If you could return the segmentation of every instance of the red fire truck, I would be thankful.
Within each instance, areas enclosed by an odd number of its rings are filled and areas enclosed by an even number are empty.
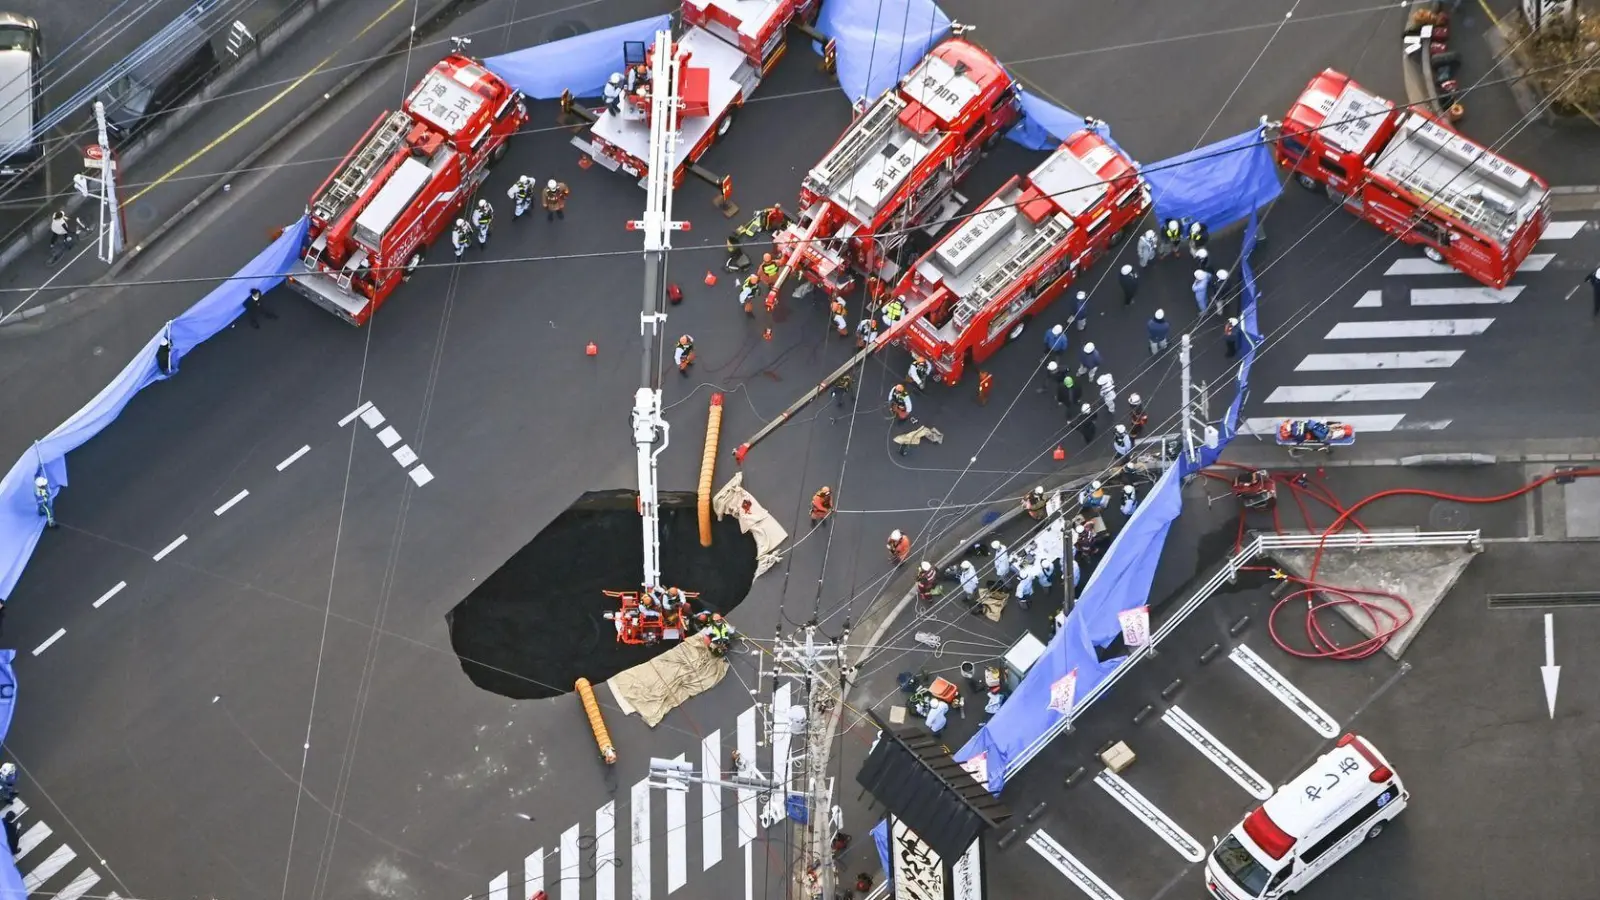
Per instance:
[[[425,248],[453,224],[487,174],[489,164],[503,156],[508,138],[529,119],[521,94],[472,59],[456,53],[435,64],[397,111],[383,113],[313,197],[307,211],[311,221],[302,251],[303,268],[288,275],[289,286],[355,326],[363,325],[381,303],[421,264]]]
[[[914,230],[935,218],[954,214],[962,202],[953,190],[980,158],[1020,117],[1019,89],[1005,70],[985,50],[966,40],[952,37],[939,44],[907,75],[859,116],[803,183],[797,218],[775,238],[786,259],[779,287],[796,266],[805,278],[837,296],[855,286],[854,269],[888,283],[900,276],[904,249]]]
[[[1151,206],[1150,192],[1132,160],[1092,130],[1079,130],[1028,175],[1015,177],[911,267],[895,288],[895,296],[903,301],[913,321],[902,331],[902,342],[915,354],[926,358],[945,382],[955,385],[968,365],[982,362],[1007,342],[1020,337],[1029,321],[1060,295],[1078,276],[1132,231]]]
[[[690,172],[719,188],[726,198],[732,183],[698,166],[698,161],[731,127],[737,111],[786,52],[786,28],[795,21],[805,28],[815,18],[820,0],[684,0],[681,11],[682,31],[674,47],[682,53],[677,75],[681,131],[673,185],[678,186]],[[561,98],[562,110],[590,122],[588,133],[574,136],[572,142],[591,160],[612,171],[622,170],[643,181],[650,156],[649,87],[636,85],[616,112],[579,106],[568,91]],[[648,66],[653,47],[641,42],[625,42],[621,59],[626,70]]]
[[[1544,231],[1549,221],[1548,183],[1460,135],[1438,119],[1417,109],[1396,109],[1391,102],[1371,94],[1347,76],[1330,69],[1316,75],[1282,121],[1273,151],[1280,166],[1293,172],[1302,187],[1325,192],[1343,207],[1409,244],[1420,245],[1428,258],[1451,266],[1487,285],[1503,288]]]

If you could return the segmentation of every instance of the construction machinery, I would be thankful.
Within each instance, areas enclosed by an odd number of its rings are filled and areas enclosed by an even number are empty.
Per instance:
[[[1076,131],[1044,162],[1027,175],[1016,177],[959,224],[909,269],[893,290],[913,320],[898,336],[912,353],[927,360],[946,383],[956,384],[969,364],[980,363],[1007,343],[1020,337],[1030,322],[1105,253],[1132,233],[1151,207],[1151,194],[1134,161],[1092,129]]]
[[[798,215],[775,239],[785,262],[770,291],[769,306],[793,271],[835,296],[854,289],[857,272],[886,283],[898,277],[904,265],[919,254],[916,230],[932,222],[933,230],[959,210],[964,200],[954,190],[990,146],[996,143],[1021,117],[1019,88],[1002,66],[981,47],[959,36],[938,43],[900,82],[859,113],[849,129],[803,180]]]
[[[382,114],[313,196],[306,212],[311,222],[302,248],[301,265],[287,276],[290,287],[353,325],[360,326],[422,264],[426,248],[453,225],[487,175],[490,164],[503,156],[510,136],[528,121],[523,95],[461,51],[469,41],[457,38],[455,51],[435,65],[420,81],[398,110]]]
[[[698,166],[699,159],[730,130],[738,111],[786,52],[788,27],[793,23],[814,40],[828,41],[811,29],[821,0],[684,0],[681,9],[681,32],[675,37],[666,31],[667,53],[673,64],[665,74],[678,100],[679,148],[671,162],[673,187],[679,186],[690,173],[718,188],[725,202],[731,193],[731,180]],[[623,76],[625,95],[615,108],[592,108],[579,104],[569,91],[561,97],[562,113],[585,120],[589,127],[571,140],[584,154],[584,165],[594,162],[611,171],[626,171],[645,187],[649,173],[653,116],[652,92],[664,86],[652,74],[653,47],[637,40],[623,44],[618,73]]]
[[[1292,172],[1301,186],[1321,193],[1405,243],[1420,246],[1429,260],[1454,268],[1493,288],[1505,287],[1550,222],[1548,183],[1462,136],[1443,121],[1415,107],[1397,109],[1394,104],[1367,91],[1349,77],[1329,68],[1316,76],[1278,124],[1273,150],[1279,166]]]

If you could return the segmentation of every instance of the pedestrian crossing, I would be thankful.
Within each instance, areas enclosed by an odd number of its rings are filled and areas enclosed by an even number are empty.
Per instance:
[[[685,890],[692,879],[691,863],[697,861],[701,874],[715,869],[730,858],[741,858],[746,897],[752,895],[755,841],[767,827],[783,827],[785,791],[775,791],[766,797],[754,789],[728,789],[712,784],[690,785],[687,791],[663,789],[645,777],[627,789],[624,801],[609,800],[564,829],[553,847],[535,847],[522,859],[520,884],[515,882],[514,870],[506,869],[489,880],[487,900],[529,900],[543,890],[550,900],[648,900],[660,896],[734,896],[734,890]],[[779,685],[770,707],[752,706],[737,715],[732,740],[725,743],[721,729],[704,734],[697,747],[686,747],[671,760],[694,763],[697,773],[710,778],[754,777],[786,785],[800,759],[793,755],[803,722],[791,729],[792,685]],[[721,885],[738,881],[731,873],[722,876]],[[732,750],[738,751],[740,769],[733,769]],[[478,890],[468,900],[486,896]]]
[[[18,850],[14,857],[28,894],[60,900],[122,900],[117,893],[96,889],[102,881],[101,874],[79,857],[79,853],[46,823],[33,814],[24,800],[16,799],[0,813],[13,815],[19,832],[17,844]]]
[[[1174,779],[1148,776],[1149,767],[1166,763],[1168,756],[1147,757],[1141,749],[1139,761],[1123,776],[1105,769],[1093,774],[1092,783],[1110,803],[1083,800],[1094,805],[1074,810],[1073,819],[1110,824],[1107,817],[1126,815],[1144,827],[1178,866],[1189,866],[1203,861],[1211,846],[1197,836],[1222,833],[1236,825],[1238,804],[1225,804],[1208,821],[1188,821],[1163,809],[1154,785],[1171,787]],[[1250,803],[1259,803],[1271,796],[1273,788],[1256,764],[1270,763],[1269,771],[1281,771],[1297,762],[1287,758],[1261,759],[1263,746],[1282,746],[1282,741],[1261,742],[1257,733],[1229,737],[1218,732],[1216,722],[1204,723],[1180,703],[1173,703],[1159,719],[1183,740],[1164,753],[1198,753],[1216,772],[1224,789],[1236,791]],[[1240,691],[1263,690],[1290,714],[1275,719],[1280,727],[1297,730],[1304,743],[1316,743],[1342,733],[1341,723],[1266,659],[1242,643],[1227,654],[1235,674],[1233,683]],[[1070,842],[1040,826],[1024,842],[1051,868],[1084,895],[1097,900],[1123,900],[1117,882],[1127,880],[1124,858],[1106,860],[1088,859],[1073,852]],[[1195,775],[1182,778],[1185,792],[1196,788]],[[1196,804],[1189,801],[1187,818],[1195,818]],[[1263,722],[1252,717],[1243,720],[1258,728]],[[1040,896],[1061,894],[1044,888]]]
[[[1260,411],[1271,414],[1244,419],[1240,431],[1268,437],[1285,418],[1334,419],[1355,426],[1357,434],[1402,431],[1440,431],[1450,426],[1451,419],[1422,419],[1395,405],[1424,401],[1472,346],[1471,339],[1489,333],[1499,315],[1513,315],[1512,304],[1533,301],[1527,285],[1514,284],[1498,290],[1477,284],[1446,265],[1416,255],[1394,260],[1385,271],[1383,288],[1364,291],[1351,308],[1367,311],[1335,323],[1323,336],[1325,352],[1308,353],[1295,365],[1291,378],[1273,388],[1260,403]],[[1551,222],[1541,239],[1540,252],[1530,254],[1518,268],[1518,275],[1545,271],[1555,260],[1561,247],[1590,224],[1585,220]],[[1360,341],[1360,352],[1341,350],[1341,343]],[[1370,404],[1389,404],[1375,410]]]

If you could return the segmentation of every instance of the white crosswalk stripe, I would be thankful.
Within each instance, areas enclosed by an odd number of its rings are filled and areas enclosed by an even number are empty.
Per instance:
[[[1502,289],[1493,289],[1485,287],[1445,288],[1423,288],[1410,290],[1410,306],[1441,306],[1495,304],[1507,304],[1513,302],[1524,289],[1520,286],[1513,286]]]
[[[651,900],[658,897],[708,895],[691,884],[693,871],[707,872],[733,856],[735,862],[763,831],[762,814],[775,810],[780,818],[772,827],[783,828],[783,791],[774,791],[770,806],[761,810],[757,791],[707,785],[686,791],[662,790],[646,778],[632,785],[622,801],[610,801],[594,810],[592,839],[587,815],[561,833],[553,851],[539,846],[523,858],[521,892],[513,882],[513,869],[491,878],[483,895],[487,900],[527,900],[545,890],[551,900]],[[770,740],[761,742],[765,722],[761,708],[752,705],[737,716],[734,733],[742,767],[736,774],[724,748],[723,730],[713,730],[672,759],[681,763],[695,761],[698,774],[723,779],[736,775],[781,780],[792,769],[787,755],[796,738],[788,733],[787,711],[792,699],[792,686],[781,685],[773,698]],[[736,822],[725,825],[723,811],[736,800]],[[689,860],[700,857],[700,870],[693,870]],[[661,804],[663,812],[652,811],[652,804]]]
[[[1308,354],[1296,367],[1296,371],[1326,371],[1387,370],[1434,368],[1448,368],[1458,362],[1465,350],[1438,350],[1434,351],[1409,351],[1357,353]]]
[[[1550,222],[1540,240],[1565,240],[1573,237],[1584,228],[1587,222],[1582,220],[1556,221]]]
[[[49,825],[43,822],[37,822],[21,834],[19,841],[19,849],[14,858],[19,861],[50,837],[53,832]]]
[[[61,844],[35,868],[24,875],[24,885],[30,894],[39,890],[41,886],[74,861],[78,854],[69,845]]]
[[[1456,270],[1445,264],[1434,262],[1422,256],[1398,259],[1383,273],[1387,276],[1425,275],[1447,275],[1456,274]],[[1555,253],[1531,253],[1518,267],[1518,273],[1543,271],[1555,257]]]
[[[80,900],[101,881],[101,876],[92,869],[83,869],[61,892],[56,895],[55,900]]]
[[[1325,335],[1325,340],[1361,339],[1365,340],[1403,338],[1446,337],[1483,334],[1493,323],[1494,318],[1462,318],[1458,319],[1402,320],[1338,323]]]
[[[1433,386],[1434,382],[1387,382],[1389,383],[1286,386],[1277,387],[1266,399],[1266,403],[1311,403],[1366,402],[1398,400],[1414,400],[1423,398]]]

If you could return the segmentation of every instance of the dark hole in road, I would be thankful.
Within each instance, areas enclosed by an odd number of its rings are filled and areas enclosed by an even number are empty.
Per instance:
[[[618,642],[614,625],[602,616],[618,606],[601,592],[637,588],[642,566],[641,528],[634,491],[587,492],[495,571],[446,615],[452,645],[469,680],[480,688],[513,699],[542,699],[570,693],[579,676],[597,684],[624,670],[658,656],[677,642],[642,648]],[[700,593],[699,606],[725,613],[736,607],[748,593],[756,570],[755,542],[731,516],[713,524],[713,546],[700,546],[695,494],[679,492],[661,494],[661,558],[664,584]]]

